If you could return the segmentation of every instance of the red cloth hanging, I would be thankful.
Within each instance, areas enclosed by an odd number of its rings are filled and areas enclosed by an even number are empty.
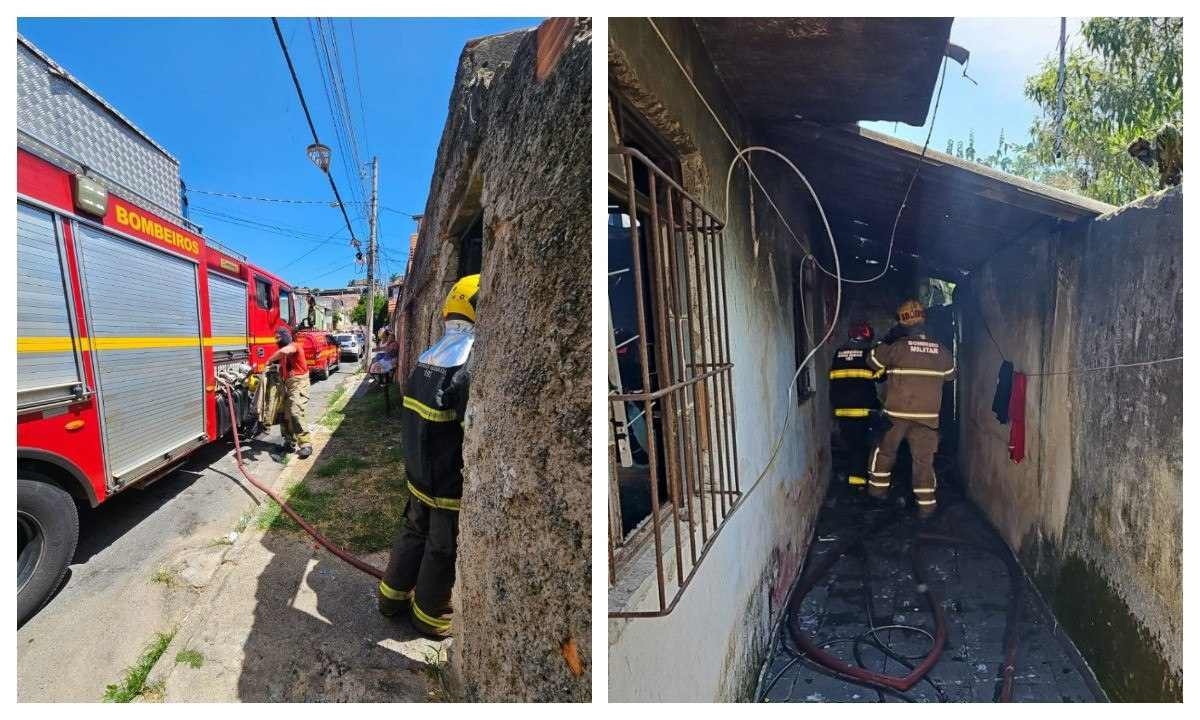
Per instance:
[[[1025,458],[1025,401],[1027,378],[1025,374],[1018,372],[1012,372],[1012,385],[1009,403],[1010,437],[1009,441],[1010,459],[1016,463],[1020,463]]]

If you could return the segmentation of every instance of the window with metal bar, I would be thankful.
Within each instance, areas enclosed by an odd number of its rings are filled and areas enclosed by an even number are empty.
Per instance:
[[[620,134],[622,145],[610,149],[609,202],[609,321],[610,521],[609,525],[610,607],[611,617],[652,617],[670,613],[741,497],[737,472],[732,379],[725,294],[723,222],[685,191],[680,183],[650,157],[659,148],[625,126]],[[641,598],[630,589],[640,585],[646,572],[654,575],[654,592]]]

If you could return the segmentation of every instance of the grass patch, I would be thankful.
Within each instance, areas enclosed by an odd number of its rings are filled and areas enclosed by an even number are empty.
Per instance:
[[[321,478],[320,490],[312,490],[301,482],[284,491],[284,498],[299,514],[318,528],[333,542],[356,553],[369,553],[389,548],[395,533],[400,524],[407,495],[398,419],[399,406],[398,395],[393,392],[391,399],[392,418],[386,417],[383,393],[372,385],[357,394],[339,393],[320,421],[335,430],[321,453],[322,459],[313,471],[313,476]],[[258,524],[262,529],[300,532],[299,527],[272,501],[258,517]]]
[[[147,691],[156,689],[156,686],[146,686],[145,681],[155,664],[165,651],[175,634],[175,629],[167,633],[157,633],[134,665],[126,669],[124,678],[118,683],[108,685],[103,696],[103,702],[129,703]],[[162,688],[157,686],[156,694],[161,696]]]
[[[425,657],[423,670],[429,687],[427,699],[430,702],[448,702],[452,701],[445,670],[447,662],[442,653],[438,649],[430,648],[424,651]]]
[[[150,580],[155,583],[163,584],[170,588],[174,587],[180,582],[174,570],[165,567],[161,567],[152,574]]]
[[[175,659],[176,663],[181,663],[186,664],[195,669],[202,667],[204,662],[204,658],[202,654],[196,650],[186,649],[178,652]]]
[[[341,455],[332,458],[316,469],[315,472],[318,477],[332,477],[360,470],[368,466],[367,461],[358,456],[346,455]]]
[[[352,399],[347,393],[347,386],[343,384],[337,387],[331,394],[328,403],[326,411],[318,421],[322,425],[332,430],[336,430],[345,419],[345,408]]]

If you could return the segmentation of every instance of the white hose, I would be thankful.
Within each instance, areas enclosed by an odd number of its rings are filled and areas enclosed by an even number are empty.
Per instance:
[[[828,340],[835,329],[840,312],[842,293],[842,283],[839,254],[831,228],[820,200],[811,184],[806,177],[790,159],[775,149],[764,146],[749,146],[738,151],[728,167],[725,188],[725,221],[729,220],[731,182],[733,169],[744,156],[753,152],[764,152],[775,156],[784,161],[802,181],[812,197],[827,233],[834,262],[834,277],[838,280],[834,312],[826,332],[822,338],[801,361],[788,387],[787,410],[779,438],[766,466],[745,492],[748,495],[767,473],[773,465],[784,442],[791,415],[790,410],[794,401],[793,394],[800,374],[808,365],[817,352]],[[804,260],[812,260],[820,267],[812,253],[806,253]],[[801,277],[803,273],[803,260],[801,266]],[[800,293],[801,301],[804,293]]]

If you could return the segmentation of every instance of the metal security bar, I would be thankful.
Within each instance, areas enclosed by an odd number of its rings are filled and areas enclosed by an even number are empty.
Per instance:
[[[650,508],[647,518],[626,536],[619,516],[609,523],[610,586],[652,552],[657,594],[655,609],[627,608],[610,612],[610,618],[657,617],[671,613],[740,498],[724,266],[723,223],[640,151],[630,147],[610,148],[610,195],[623,209],[622,221],[629,224],[631,272],[610,272],[610,318],[613,311],[612,280],[632,276],[637,325],[619,345],[636,354],[627,367],[638,369],[640,376],[623,380],[615,367],[617,342],[610,337],[609,435],[616,451],[610,454],[610,478],[610,513],[621,513],[618,474],[648,483]],[[641,441],[645,465],[635,464],[628,449],[635,437]],[[618,161],[624,178],[615,176]]]

